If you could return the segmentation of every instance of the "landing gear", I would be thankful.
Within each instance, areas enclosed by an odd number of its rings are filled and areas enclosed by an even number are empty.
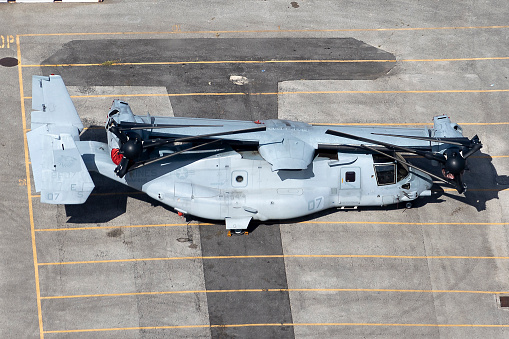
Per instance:
[[[230,229],[232,230],[228,230],[227,236],[230,237],[233,235],[247,235],[249,232],[247,230],[243,229]]]
[[[406,208],[407,209],[413,208],[412,207],[412,203],[411,202],[407,202],[405,206]]]

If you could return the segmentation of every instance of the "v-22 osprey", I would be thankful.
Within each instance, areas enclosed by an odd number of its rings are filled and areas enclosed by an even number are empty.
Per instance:
[[[406,204],[422,196],[430,196],[433,179],[454,187],[462,194],[466,188],[461,176],[466,168],[466,159],[483,147],[477,135],[470,139],[463,136],[461,127],[444,115],[433,118],[433,128],[406,128],[363,126],[315,125],[302,122],[283,120],[246,121],[134,115],[126,101],[114,100],[106,120],[107,143],[79,140],[84,127],[61,77],[57,75],[45,76],[33,76],[31,130],[27,135],[36,191],[41,193],[41,202],[52,204],[84,204],[95,186],[88,171],[92,171],[141,191],[178,212],[208,219],[224,221],[228,230],[244,234],[251,220],[290,219],[304,216],[327,209],[366,206],[382,206],[400,203]],[[440,165],[443,176],[437,175],[411,164],[403,157],[407,154],[418,155]]]

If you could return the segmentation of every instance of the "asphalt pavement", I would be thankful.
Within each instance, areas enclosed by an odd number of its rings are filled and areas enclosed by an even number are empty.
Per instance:
[[[499,0],[481,2],[391,1],[321,1],[220,1],[212,2],[107,1],[99,3],[0,4],[0,55],[2,119],[0,126],[0,210],[4,221],[0,233],[0,338],[166,338],[170,337],[239,338],[408,338],[506,338],[509,334],[508,310],[500,305],[500,296],[509,295],[509,143],[506,137],[509,125],[509,48],[507,44],[509,5]],[[432,197],[418,199],[411,209],[396,206],[344,211],[332,210],[297,220],[256,224],[248,236],[227,237],[223,224],[177,215],[174,211],[139,193],[94,174],[96,188],[84,206],[42,205],[34,189],[25,136],[30,127],[31,75],[61,74],[87,130],[81,137],[86,140],[104,140],[105,132],[101,127],[114,97],[128,101],[136,114],[251,120],[277,118],[319,123],[430,126],[434,115],[445,114],[463,127],[465,136],[478,134],[485,147],[468,161],[470,169],[465,175],[470,190],[463,196],[446,187],[437,186]]]

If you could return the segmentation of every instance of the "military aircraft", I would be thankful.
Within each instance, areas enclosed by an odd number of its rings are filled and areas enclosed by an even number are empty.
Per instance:
[[[41,193],[41,202],[52,204],[83,204],[95,187],[88,171],[93,171],[145,193],[157,201],[170,206],[178,212],[208,219],[225,221],[226,229],[243,234],[252,220],[287,219],[300,217],[331,208],[348,208],[360,206],[381,206],[399,203],[408,204],[419,197],[430,196],[433,179],[456,188],[460,194],[467,190],[462,178],[467,158],[483,147],[477,136],[470,139],[463,136],[461,127],[445,116],[435,116],[433,128],[362,127],[357,126],[313,125],[302,122],[283,120],[243,121],[134,115],[126,101],[114,100],[107,117],[106,130],[108,143],[79,140],[84,128],[61,77],[57,75],[33,76],[31,130],[27,135],[36,191]],[[442,177],[411,164],[402,155],[419,155],[442,167]]]

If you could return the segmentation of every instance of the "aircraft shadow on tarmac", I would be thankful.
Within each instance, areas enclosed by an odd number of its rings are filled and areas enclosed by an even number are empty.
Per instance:
[[[94,182],[95,187],[92,193],[84,204],[78,205],[65,205],[65,209],[68,223],[104,223],[112,220],[117,217],[127,212],[127,202],[128,198],[134,198],[138,200],[147,202],[155,206],[162,206],[168,210],[172,210],[169,206],[163,205],[145,194],[94,172],[89,172]],[[91,141],[107,142],[106,132],[103,126],[89,126],[80,136],[80,140],[85,141],[93,140]]]
[[[499,175],[495,167],[492,162],[492,157],[485,153],[478,152],[468,159],[468,169],[464,175],[464,181],[468,184],[467,193],[460,195],[454,193],[450,193],[440,188],[437,191],[438,194],[448,199],[454,199],[467,205],[475,207],[477,211],[482,211],[486,210],[486,203],[493,199],[499,199],[499,191],[509,188],[509,175]]]

